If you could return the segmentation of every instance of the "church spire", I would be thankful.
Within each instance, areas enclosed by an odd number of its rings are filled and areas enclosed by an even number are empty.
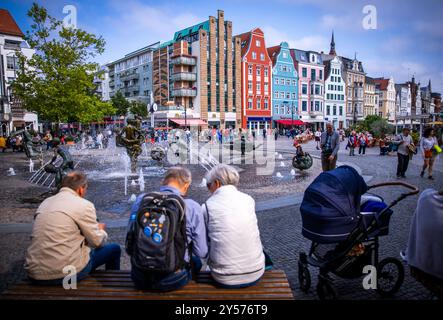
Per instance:
[[[330,50],[329,54],[332,55],[334,55],[335,57],[336,53],[335,48],[334,31],[332,31],[332,36],[330,46]]]

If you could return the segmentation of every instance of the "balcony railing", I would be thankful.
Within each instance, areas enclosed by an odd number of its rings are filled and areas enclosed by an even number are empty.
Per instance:
[[[131,80],[135,79],[139,79],[139,74],[134,72],[135,73],[124,74],[120,74],[120,77],[121,81]]]
[[[180,56],[176,57],[171,60],[171,64],[178,65],[186,65],[195,66],[196,64],[196,57],[186,56]]]
[[[180,73],[176,73],[171,76],[172,81],[196,81],[197,79],[197,77],[195,73],[181,72]]]
[[[197,95],[197,91],[196,89],[186,88],[182,88],[180,89],[176,89],[172,90],[172,96],[177,97],[194,97]]]

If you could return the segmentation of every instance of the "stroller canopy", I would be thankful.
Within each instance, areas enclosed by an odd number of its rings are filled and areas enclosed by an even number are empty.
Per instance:
[[[324,243],[332,243],[344,240],[349,234],[358,224],[358,215],[360,211],[360,203],[362,194],[366,192],[368,188],[364,180],[355,169],[349,166],[341,166],[334,170],[321,173],[311,184],[305,191],[303,200],[300,208],[302,220],[302,235],[315,242]]]

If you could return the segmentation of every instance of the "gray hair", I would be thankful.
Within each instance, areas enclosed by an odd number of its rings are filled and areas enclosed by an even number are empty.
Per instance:
[[[216,181],[219,181],[222,186],[228,185],[232,185],[237,186],[240,178],[238,172],[231,166],[224,164],[219,164],[207,173],[205,178],[206,178],[207,183],[210,184]]]
[[[171,181],[175,181],[179,183],[180,185],[184,185],[192,182],[192,176],[190,171],[186,168],[176,166],[178,167],[171,167],[166,173],[164,179],[163,177],[162,185],[166,185],[170,183]]]

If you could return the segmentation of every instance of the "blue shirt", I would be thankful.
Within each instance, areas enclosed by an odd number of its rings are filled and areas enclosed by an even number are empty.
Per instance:
[[[208,253],[208,249],[206,232],[206,228],[203,215],[201,209],[201,207],[198,203],[191,199],[184,199],[186,207],[185,209],[186,227],[187,238],[188,244],[192,244],[192,253],[197,256],[204,259]],[[139,208],[142,199],[145,194],[142,194],[138,196],[136,201],[133,205],[131,211],[131,215],[136,214]],[[181,196],[180,192],[175,188],[168,186],[160,186],[160,192],[169,192]],[[186,252],[185,256],[185,260],[189,261],[188,252]]]

